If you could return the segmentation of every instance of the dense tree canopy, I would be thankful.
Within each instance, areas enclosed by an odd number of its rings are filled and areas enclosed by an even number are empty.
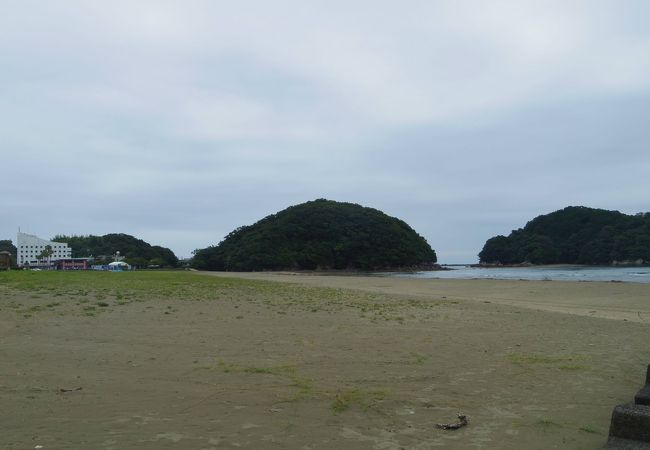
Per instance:
[[[16,266],[17,249],[13,244],[11,240],[0,240],[0,251],[7,251],[11,253],[11,259],[12,265]]]
[[[436,255],[424,238],[419,235],[406,223],[396,218],[390,217],[378,210],[364,207],[354,204],[320,199],[291,207],[269,216],[250,226],[243,226],[233,231],[219,244],[195,252],[192,265],[198,269],[236,271],[275,270],[351,269],[370,270],[417,266],[436,263]]]
[[[58,242],[64,242],[68,244],[72,250],[73,257],[85,257],[92,256],[99,259],[110,259],[118,250],[121,256],[125,257],[125,261],[133,265],[142,267],[150,265],[155,265],[167,267],[175,267],[178,263],[178,259],[170,249],[159,246],[153,246],[146,242],[126,234],[109,234],[102,236],[67,236],[57,235],[52,240]]]
[[[650,262],[650,214],[625,215],[619,212],[583,207],[568,207],[550,214],[540,216],[527,223],[524,228],[512,231],[508,237],[498,235],[488,240],[479,254],[480,262],[485,263],[518,264],[526,262],[537,264],[611,264],[617,262],[632,262],[639,261]]]

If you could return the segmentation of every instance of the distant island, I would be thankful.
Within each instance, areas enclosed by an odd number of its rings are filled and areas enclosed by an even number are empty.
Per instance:
[[[479,255],[481,264],[501,264],[505,265],[528,264],[576,264],[595,265],[646,264],[650,263],[650,213],[643,213],[628,215],[615,211],[576,206],[571,206],[552,213],[536,217],[520,229],[512,231],[508,237],[501,235],[488,239]]]
[[[112,255],[118,250],[128,264],[137,267],[157,266],[162,267],[177,267],[178,259],[170,249],[164,247],[152,245],[131,235],[119,233],[114,233],[101,236],[88,235],[84,236],[75,236],[57,235],[52,240],[58,242],[67,243],[71,249],[73,257],[88,257],[93,256],[96,262],[104,261],[108,262],[112,261]]]
[[[433,268],[437,260],[436,253],[424,239],[402,220],[389,216],[378,210],[354,204],[319,199],[290,207],[266,217],[254,224],[235,229],[218,245],[195,251],[192,266],[203,270],[236,271],[283,270],[384,270],[406,268]]]

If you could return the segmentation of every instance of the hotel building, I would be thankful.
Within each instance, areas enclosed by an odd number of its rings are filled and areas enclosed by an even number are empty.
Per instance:
[[[18,232],[17,237],[17,266],[22,267],[26,266],[35,267],[48,265],[53,261],[71,258],[71,250],[67,243],[63,243],[46,240],[29,234]],[[38,257],[42,253],[46,246],[50,246],[52,250],[49,260],[39,261]]]

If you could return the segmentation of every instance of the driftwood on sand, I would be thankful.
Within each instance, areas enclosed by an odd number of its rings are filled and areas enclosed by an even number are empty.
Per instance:
[[[436,428],[442,429],[445,430],[455,430],[463,427],[467,425],[468,424],[468,420],[466,416],[462,414],[459,413],[458,416],[459,421],[458,422],[442,424],[436,424]]]
[[[61,388],[60,387],[59,392],[64,393],[70,392],[79,391],[83,389],[82,387],[77,387],[75,388],[68,389],[66,388]]]

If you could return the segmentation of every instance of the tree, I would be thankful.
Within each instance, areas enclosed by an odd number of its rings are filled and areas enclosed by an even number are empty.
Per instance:
[[[138,264],[134,265],[143,267],[150,265],[153,259],[161,260],[164,267],[176,267],[178,263],[178,259],[170,249],[159,246],[153,246],[142,240],[126,234],[109,234],[102,236],[65,236],[59,235],[52,239],[61,242],[66,242],[72,250],[72,253],[77,256],[89,256],[94,255],[97,261],[112,261],[110,255],[114,255],[118,249],[121,255],[128,261],[135,260]]]
[[[192,266],[199,269],[233,271],[276,270],[286,269],[293,270],[336,269],[373,270],[430,265],[436,263],[436,254],[423,237],[419,235],[406,223],[375,209],[363,207],[355,204],[320,199],[293,206],[264,218],[252,225],[236,228],[218,245],[195,251]]]
[[[479,254],[480,261],[485,261],[493,263],[507,264],[511,263],[512,259],[510,248],[509,250],[510,243],[509,239],[504,236],[500,235],[491,238],[486,241],[483,248]]]
[[[11,240],[0,240],[0,251],[7,251],[12,254],[11,255],[11,262],[12,266],[16,266],[17,249],[13,244]]]
[[[37,258],[41,264],[43,259],[47,260],[48,267],[49,266],[51,261],[50,260],[52,254],[54,253],[52,248],[51,245],[46,245],[39,255],[38,254]]]
[[[137,256],[139,257],[129,257],[125,259],[125,262],[132,266],[136,268],[146,268],[148,264],[148,262],[145,258],[141,257]]]
[[[512,232],[508,237],[498,236],[488,239],[479,255],[482,263],[494,263],[515,264],[528,261],[539,264],[561,263],[566,264],[610,264],[615,261],[643,261],[650,262],[650,214],[642,213],[632,216],[613,211],[581,207],[568,207],[549,214],[539,216],[528,222],[524,228]]]

